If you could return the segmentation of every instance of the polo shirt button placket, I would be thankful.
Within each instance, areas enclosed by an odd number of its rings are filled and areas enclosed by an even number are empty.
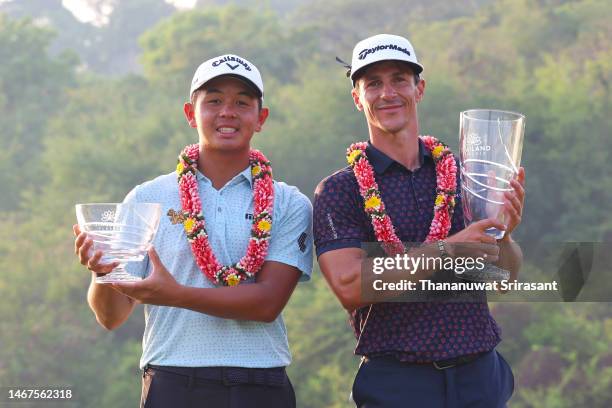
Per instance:
[[[215,207],[218,214],[221,214],[222,212],[222,207],[220,202],[223,189],[220,190],[216,191],[215,192]],[[219,217],[215,217],[217,221],[219,218]]]
[[[418,196],[414,185],[415,183],[414,173],[412,171],[410,174],[410,184],[412,191],[417,210],[417,211],[422,212],[422,210],[420,204],[421,198]]]
[[[231,216],[231,213],[227,207],[225,201],[221,194],[217,198],[217,210],[218,216],[217,218],[219,231],[224,235],[226,230],[228,220],[225,218]]]
[[[215,200],[216,208],[218,215],[217,219],[219,223],[223,223],[223,199],[221,195],[223,191],[220,191],[217,195]]]

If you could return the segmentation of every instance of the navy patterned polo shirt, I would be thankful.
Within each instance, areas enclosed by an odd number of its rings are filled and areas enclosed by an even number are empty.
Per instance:
[[[350,322],[358,342],[354,354],[372,356],[390,355],[404,362],[427,362],[443,360],[463,355],[492,350],[500,341],[500,330],[492,316],[486,302],[475,303],[453,302],[394,302],[380,303],[358,309],[350,313]],[[414,171],[410,171],[370,144],[366,150],[367,156],[375,171],[375,175],[387,212],[393,223],[397,236],[404,242],[424,242],[429,232],[436,195],[436,179],[435,166],[431,153],[419,138],[419,153],[420,167]],[[370,219],[363,209],[364,205],[353,170],[348,166],[323,180],[315,190],[314,211],[314,235],[317,257],[330,250],[353,247],[361,248],[362,242],[376,242]],[[463,211],[459,195],[452,219],[451,235],[464,228]],[[459,165],[456,192],[460,192]]]

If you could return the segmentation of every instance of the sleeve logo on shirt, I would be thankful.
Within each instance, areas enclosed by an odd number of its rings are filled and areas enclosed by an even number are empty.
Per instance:
[[[307,235],[304,231],[299,237],[297,241],[300,251],[304,253],[306,249],[306,243]]]
[[[327,215],[328,225],[332,233],[334,239],[338,239],[338,235],[334,226],[331,213],[327,213]]]

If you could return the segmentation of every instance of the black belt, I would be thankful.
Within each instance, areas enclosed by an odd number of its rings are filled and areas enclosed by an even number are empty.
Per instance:
[[[148,370],[185,377],[189,386],[199,382],[198,380],[209,381],[217,381],[222,383],[227,386],[247,384],[274,386],[284,386],[289,382],[285,371],[285,367],[263,368],[221,367],[183,367],[159,366],[147,364],[144,369],[144,373]]]
[[[449,359],[427,362],[419,362],[413,363],[407,362],[403,362],[402,363],[410,365],[431,365],[435,368],[439,370],[443,370],[454,367],[470,363],[476,360],[480,357],[488,352],[484,352],[460,356]],[[372,359],[391,359],[396,361],[401,363],[401,361],[396,358],[392,356],[388,356],[372,357],[364,356],[362,360],[366,362]]]
[[[431,363],[437,370],[442,370],[462,365],[470,363],[476,360],[487,352],[483,352],[481,353],[471,354],[444,360],[434,361]]]

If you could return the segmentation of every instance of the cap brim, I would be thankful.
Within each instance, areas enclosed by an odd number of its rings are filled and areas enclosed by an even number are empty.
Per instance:
[[[248,86],[252,90],[256,97],[260,98],[264,97],[261,91],[254,82],[245,77],[240,75],[234,74],[223,73],[223,74],[218,75],[209,79],[203,83],[191,93],[191,95],[198,90],[205,86],[209,82],[217,78],[226,76],[234,78],[239,80]]]
[[[404,60],[388,59],[383,60],[375,61],[369,64],[363,66],[356,71],[351,73],[350,77],[353,84],[353,86],[358,78],[369,68],[375,64],[383,62],[387,62],[390,61],[404,63],[411,67],[415,74],[419,74],[423,72],[423,68],[421,65],[408,61]]]
[[[247,78],[240,75],[232,74],[226,74],[220,76],[229,76],[237,79],[241,81],[250,87],[257,97],[261,98],[263,95],[260,89],[256,86],[254,82],[253,82]]]

